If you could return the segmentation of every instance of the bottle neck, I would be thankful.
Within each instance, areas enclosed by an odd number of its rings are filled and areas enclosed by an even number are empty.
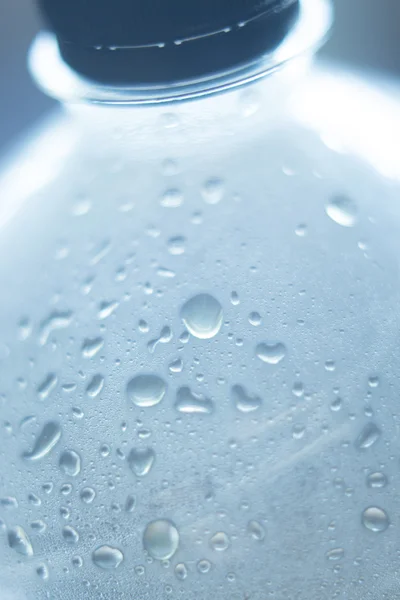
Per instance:
[[[331,0],[301,0],[298,17],[291,30],[282,42],[272,51],[227,70],[220,69],[210,75],[190,77],[165,84],[135,84],[122,86],[99,83],[84,77],[69,66],[63,59],[55,36],[48,33],[40,33],[32,46],[29,58],[29,66],[38,85],[48,94],[64,102],[81,103],[140,105],[157,105],[209,96],[244,86],[267,76],[284,66],[294,58],[313,53],[322,45],[328,33],[332,20]]]

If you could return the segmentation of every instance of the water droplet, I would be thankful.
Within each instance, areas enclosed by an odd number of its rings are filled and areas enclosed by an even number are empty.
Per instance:
[[[30,525],[32,529],[36,532],[40,534],[44,532],[47,528],[47,526],[45,522],[41,520],[34,520]]]
[[[56,311],[51,313],[49,317],[40,324],[39,333],[39,344],[44,345],[46,344],[52,332],[58,329],[62,329],[68,327],[72,321],[73,315],[71,311],[67,311],[63,312]]]
[[[135,496],[131,495],[128,495],[125,502],[125,511],[130,513],[134,511],[136,504],[136,500]]]
[[[175,359],[169,364],[168,368],[171,373],[179,373],[182,371],[183,367],[183,361],[180,359]]]
[[[355,442],[356,448],[363,450],[372,447],[379,439],[381,435],[381,431],[375,424],[371,422],[372,423],[367,423],[359,435]]]
[[[119,305],[120,304],[116,301],[104,301],[100,303],[98,311],[97,316],[99,320],[103,320],[109,317],[116,309]]]
[[[330,561],[337,561],[341,560],[344,556],[344,549],[342,548],[336,548],[330,550],[326,552],[326,558]]]
[[[186,579],[188,574],[187,566],[183,563],[178,563],[175,567],[174,571],[177,578],[178,579],[182,581]]]
[[[88,214],[92,207],[92,204],[89,198],[85,197],[82,197],[76,202],[72,208],[72,214],[75,216],[83,216],[87,214]]]
[[[373,388],[377,388],[379,385],[380,381],[378,376],[371,376],[370,378],[369,376],[368,383],[369,387]]]
[[[268,364],[275,365],[281,362],[284,358],[286,354],[286,348],[284,344],[279,342],[274,342],[272,343],[261,343],[256,346],[256,354],[259,359]]]
[[[83,343],[82,348],[82,356],[85,358],[91,358],[95,356],[101,349],[104,345],[104,340],[100,336],[95,338],[86,338]]]
[[[218,178],[214,177],[205,182],[202,188],[202,195],[205,202],[209,204],[216,204],[220,202],[224,194],[224,185],[222,180]]]
[[[86,504],[91,504],[94,500],[96,496],[96,493],[94,489],[90,487],[86,487],[81,490],[80,495],[81,500]]]
[[[253,539],[259,541],[263,541],[265,537],[265,530],[263,526],[257,521],[255,520],[250,520],[247,527],[248,532]]]
[[[36,568],[36,572],[39,577],[43,580],[47,580],[49,577],[49,572],[47,567],[45,564],[41,564]]]
[[[341,410],[343,403],[342,399],[339,397],[335,397],[331,402],[330,407],[333,412],[337,412],[337,411]]]
[[[37,495],[33,493],[29,493],[27,498],[28,498],[29,503],[35,506],[40,506],[41,504],[41,500]]]
[[[259,110],[260,104],[260,98],[258,93],[253,90],[248,89],[241,94],[239,99],[240,103],[240,107],[242,115],[247,118],[255,114]],[[239,28],[241,25],[239,23]]]
[[[177,389],[176,401],[174,406],[179,412],[189,414],[212,414],[214,407],[213,402],[208,398],[200,394],[193,393],[189,387],[185,386]]]
[[[147,322],[145,320],[141,319],[138,324],[139,330],[142,333],[147,333],[149,330],[149,326]]]
[[[23,528],[19,526],[15,526],[9,530],[7,535],[8,541],[9,546],[18,553],[24,556],[33,556],[33,548],[29,538]]]
[[[385,531],[388,527],[390,523],[389,518],[387,514],[383,509],[376,507],[368,507],[362,514],[362,522],[365,527],[370,530],[374,532],[381,532]]]
[[[179,166],[178,164],[175,160],[171,159],[165,159],[162,163],[162,174],[166,176],[171,176],[175,175],[179,173]]]
[[[338,224],[345,227],[352,227],[356,224],[358,215],[357,207],[354,201],[346,196],[334,196],[326,206],[326,212],[329,217]]]
[[[151,407],[161,402],[165,395],[167,387],[163,379],[156,375],[148,374],[142,374],[144,375],[139,375],[130,380],[127,386],[127,393],[129,400],[139,407]]]
[[[18,325],[18,336],[19,340],[24,341],[29,338],[32,332],[32,325],[31,321],[27,318],[26,317],[21,319]]]
[[[41,384],[37,387],[37,393],[40,399],[43,400],[49,396],[51,392],[56,386],[58,382],[58,377],[53,373],[49,373],[46,377]]]
[[[123,553],[117,548],[112,547],[107,545],[103,545],[93,551],[92,556],[93,563],[100,568],[108,570],[109,569],[115,569],[121,564],[124,559]]]
[[[71,560],[72,565],[76,568],[81,568],[83,565],[83,559],[79,556],[74,556]]]
[[[226,533],[222,532],[216,532],[218,533],[214,534],[210,540],[210,545],[213,550],[218,551],[224,551],[228,549],[230,545],[230,541],[229,538]]]
[[[236,291],[232,291],[231,296],[231,301],[232,305],[236,306],[240,304],[240,299],[238,294]]]
[[[217,335],[222,325],[223,319],[223,314],[221,305],[212,295],[202,293],[193,297],[184,304],[181,310],[181,317],[183,322],[190,333],[194,336],[200,339],[209,339]]]
[[[295,230],[295,234],[299,237],[305,237],[307,234],[307,225],[302,223],[297,226]]]
[[[61,455],[59,461],[59,466],[61,471],[66,475],[74,477],[80,473],[81,467],[81,459],[78,453],[72,450],[65,450]]]
[[[175,272],[172,270],[165,267],[158,267],[157,271],[157,275],[158,275],[165,278],[174,278],[175,276]]]
[[[95,266],[96,265],[107,255],[111,248],[111,244],[109,240],[105,240],[101,243],[95,248],[89,261],[89,265],[91,266]]]
[[[387,478],[385,474],[381,472],[373,472],[375,473],[370,473],[367,477],[367,486],[370,488],[381,488],[386,487],[386,486],[388,482]]]
[[[167,326],[163,327],[158,338],[149,341],[147,346],[150,353],[154,352],[158,344],[163,344],[168,343],[172,340],[173,336],[171,329]]]
[[[150,471],[154,463],[155,459],[155,453],[153,449],[149,447],[142,449],[132,449],[128,456],[128,463],[131,470],[136,476],[141,477],[147,475]]]
[[[89,397],[94,398],[99,395],[102,390],[104,386],[104,378],[101,374],[97,374],[93,376],[91,380],[88,384],[86,388],[86,392]]]
[[[72,492],[73,488],[71,484],[67,483],[66,483],[61,486],[60,491],[64,496],[68,495]]]
[[[197,568],[199,572],[203,574],[207,574],[210,571],[211,567],[211,562],[206,559],[201,559],[197,564]]]
[[[161,198],[160,202],[161,206],[169,208],[176,208],[182,205],[184,199],[181,190],[176,188],[172,188],[165,191]]]
[[[27,460],[39,460],[46,456],[60,440],[62,432],[59,422],[51,421],[45,424],[41,432],[35,442],[32,451],[23,453],[23,458]]]
[[[168,240],[167,245],[168,250],[171,255],[182,255],[185,251],[185,247],[186,241],[185,237],[181,236],[174,236],[176,237],[172,237]]]
[[[143,537],[143,544],[145,549],[153,559],[164,560],[171,558],[177,550],[179,545],[179,534],[177,529],[173,523],[168,520],[162,519],[150,522],[145,529]]]
[[[253,326],[259,326],[261,323],[261,315],[257,312],[251,312],[249,315],[248,319],[250,324]]]
[[[237,409],[242,412],[247,413],[252,412],[260,408],[262,401],[260,397],[256,396],[251,396],[247,394],[245,388],[240,385],[234,385],[231,390],[233,400]]]
[[[294,439],[301,439],[304,437],[305,431],[305,426],[301,424],[295,424],[292,429],[292,435]]]
[[[68,525],[63,527],[62,532],[63,540],[70,544],[76,544],[79,540],[79,535],[77,531],[72,527]]]
[[[7,510],[14,509],[18,508],[18,502],[16,498],[11,496],[8,496],[0,498],[0,507],[5,509]]]

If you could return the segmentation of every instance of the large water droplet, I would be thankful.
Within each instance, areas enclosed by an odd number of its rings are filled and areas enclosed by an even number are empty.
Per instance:
[[[171,558],[177,550],[179,545],[179,534],[177,529],[173,523],[168,520],[162,519],[150,522],[145,529],[143,537],[143,544],[146,551],[154,558],[158,560],[165,560]]]
[[[228,549],[230,545],[230,541],[229,538],[226,533],[222,532],[216,532],[218,533],[214,534],[210,540],[210,545],[213,550],[218,551],[224,551]]]
[[[386,512],[382,509],[378,507],[369,507],[363,512],[362,517],[362,522],[365,527],[370,530],[374,532],[381,532],[385,531],[388,527],[390,523],[389,518]]]
[[[101,374],[97,374],[93,376],[91,380],[88,384],[86,388],[86,392],[89,397],[94,398],[101,392],[104,386],[104,378]]]
[[[189,414],[212,414],[214,407],[213,402],[208,398],[200,394],[193,393],[189,387],[185,386],[177,389],[177,398],[174,406],[179,412]]]
[[[387,478],[385,474],[381,472],[373,472],[375,473],[370,473],[367,477],[367,486],[370,488],[376,489],[386,487],[386,486],[388,482]]]
[[[223,319],[223,314],[221,305],[214,297],[208,294],[202,293],[193,297],[184,304],[181,310],[181,318],[189,332],[194,336],[200,339],[209,339],[215,336],[219,331],[222,325]]]
[[[86,338],[83,343],[82,348],[82,356],[85,358],[91,358],[95,356],[101,349],[104,345],[104,340],[100,336],[95,338]]]
[[[237,409],[244,413],[252,412],[260,408],[262,401],[260,397],[256,396],[251,396],[247,394],[245,389],[240,385],[234,385],[231,391],[233,400]]]
[[[149,473],[154,463],[155,459],[155,451],[151,448],[145,448],[143,449],[132,449],[128,456],[128,463],[130,468],[135,475],[139,477],[143,477]]]
[[[51,313],[49,317],[40,324],[39,333],[39,341],[40,345],[45,345],[47,342],[52,332],[58,329],[65,328],[69,326],[72,320],[73,314],[71,311],[67,311],[63,312],[56,311]]]
[[[176,208],[182,205],[184,199],[181,190],[176,188],[172,188],[165,191],[161,198],[160,202],[161,206],[169,208]]]
[[[80,473],[81,467],[81,459],[78,453],[72,450],[65,450],[61,455],[59,461],[59,466],[61,471],[66,475],[74,477]]]
[[[176,236],[170,238],[167,243],[168,250],[171,255],[180,255],[184,253],[185,251],[185,247],[186,239],[182,236]]]
[[[275,365],[281,362],[284,358],[286,354],[286,348],[284,344],[280,342],[273,342],[271,343],[261,343],[256,346],[256,354],[259,359],[268,364]]]
[[[62,532],[63,540],[70,544],[76,544],[79,540],[79,535],[77,531],[72,527],[68,525],[63,527]]]
[[[129,399],[135,404],[140,407],[150,407],[159,403],[165,396],[167,386],[164,380],[160,376],[149,374],[143,374],[137,376],[130,380],[127,386],[127,394]]]
[[[15,526],[9,530],[7,535],[8,541],[9,546],[18,553],[25,556],[33,556],[33,548],[29,538],[23,528],[19,526]]]
[[[373,422],[366,424],[356,440],[355,443],[356,448],[363,450],[371,447],[377,442],[381,435],[381,431]]]
[[[57,376],[53,373],[49,373],[40,385],[38,386],[37,391],[38,395],[41,400],[45,400],[50,394],[52,390],[56,387],[58,380]]]
[[[60,440],[62,432],[59,422],[51,421],[45,424],[41,432],[35,442],[32,451],[23,453],[23,457],[27,460],[39,460],[46,456]]]
[[[103,545],[93,551],[92,556],[93,563],[100,568],[108,570],[115,569],[121,564],[124,559],[123,553],[117,548],[106,545]]]
[[[326,206],[326,212],[329,217],[339,225],[347,227],[353,227],[357,221],[358,211],[355,202],[346,196],[334,196]]]

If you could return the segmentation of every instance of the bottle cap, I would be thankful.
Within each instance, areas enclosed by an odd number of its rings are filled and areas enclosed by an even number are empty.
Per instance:
[[[299,0],[38,0],[46,22],[57,38],[61,54],[66,63],[83,76],[104,84],[119,85],[138,85],[165,84],[209,76],[215,73],[229,70],[254,60],[277,47],[289,31],[299,12]]]

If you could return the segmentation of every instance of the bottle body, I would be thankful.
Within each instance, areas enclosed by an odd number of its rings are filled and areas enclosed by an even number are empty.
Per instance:
[[[168,596],[234,598],[286,597],[303,599],[340,597],[389,598],[395,589],[388,575],[396,549],[396,446],[398,286],[398,185],[396,161],[372,153],[391,129],[371,130],[371,148],[359,140],[378,114],[377,91],[361,83],[358,89],[338,75],[316,70],[288,91],[285,73],[242,90],[169,108],[89,107],[53,122],[2,177],[11,199],[2,219],[2,402],[1,493],[1,584],[7,598],[127,598],[127,592],[144,598]],[[363,115],[340,110],[352,99],[363,97]],[[397,115],[398,105],[382,93],[382,99]],[[338,96],[329,103],[329,84]]]

